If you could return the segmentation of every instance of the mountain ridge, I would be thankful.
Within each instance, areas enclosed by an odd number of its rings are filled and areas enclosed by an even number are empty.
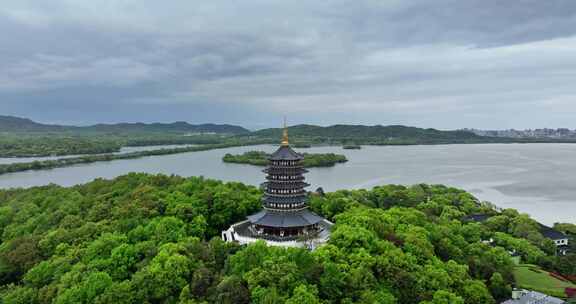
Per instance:
[[[304,139],[308,139],[322,137],[342,141],[360,141],[364,142],[368,141],[385,143],[404,142],[408,140],[413,140],[418,143],[425,143],[431,141],[440,142],[479,141],[491,138],[489,137],[483,137],[470,132],[459,130],[446,131],[429,128],[422,128],[399,125],[391,125],[387,126],[379,125],[368,126],[364,125],[358,125],[338,124],[324,127],[314,125],[302,124],[289,127],[288,130],[291,138]],[[269,128],[252,132],[248,135],[268,138],[280,138],[282,132],[282,128]]]
[[[140,122],[132,123],[120,123],[104,124],[104,123],[87,126],[75,126],[38,123],[30,119],[13,116],[0,115],[0,132],[95,132],[177,132],[231,134],[236,135],[250,132],[249,130],[237,125],[205,123],[206,124],[191,124],[187,122],[181,121],[170,123],[144,123]]]

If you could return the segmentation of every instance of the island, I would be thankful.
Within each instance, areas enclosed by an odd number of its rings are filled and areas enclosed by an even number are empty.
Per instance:
[[[303,163],[304,167],[330,167],[340,163],[344,163],[349,160],[343,155],[331,153],[303,153],[304,158]],[[261,151],[250,151],[242,154],[237,154],[237,155],[226,153],[222,159],[223,161],[229,163],[248,164],[258,166],[266,166],[268,163],[268,153]]]
[[[346,144],[348,145],[343,145],[343,149],[354,149],[358,150],[361,149],[361,146],[356,144]]]
[[[295,148],[310,148],[311,146],[311,144],[307,143],[295,143],[291,145]]]

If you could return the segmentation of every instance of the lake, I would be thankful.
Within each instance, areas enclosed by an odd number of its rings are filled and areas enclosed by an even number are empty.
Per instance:
[[[370,188],[377,185],[393,183],[401,184],[431,183],[448,185],[468,190],[482,200],[490,201],[503,208],[515,208],[548,225],[558,221],[576,223],[576,144],[480,144],[476,145],[402,146],[365,146],[360,150],[344,150],[339,147],[316,147],[296,150],[300,152],[321,153],[329,152],[345,154],[350,161],[330,168],[312,168],[306,177],[311,186],[310,191],[322,186],[325,191],[344,189]],[[225,153],[240,153],[251,150],[274,151],[278,146],[261,145],[248,147],[238,147],[214,150],[87,164],[49,170],[14,173],[0,176],[0,188],[37,186],[54,183],[67,186],[90,181],[98,177],[111,178],[130,172],[140,172],[174,174],[185,176],[201,176],[229,181],[238,181],[258,186],[265,179],[260,167],[224,163],[220,160]]]
[[[56,156],[34,157],[0,157],[0,164],[4,164],[19,163],[36,161],[51,160],[59,159],[64,158],[70,158],[77,157],[86,156],[86,154],[82,155],[70,155]],[[180,147],[193,146],[195,145],[159,145],[157,146],[144,146],[126,147],[122,147],[118,152],[108,153],[101,153],[104,154],[118,154],[129,153],[133,152],[154,150],[161,149],[166,149]],[[97,154],[91,154],[94,155],[99,155]]]

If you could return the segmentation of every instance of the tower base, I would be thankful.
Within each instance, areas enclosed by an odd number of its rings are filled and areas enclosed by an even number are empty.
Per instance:
[[[235,242],[244,245],[250,244],[261,240],[270,246],[305,248],[312,250],[326,243],[329,239],[331,228],[334,224],[324,218],[322,221],[317,224],[318,230],[314,233],[307,233],[299,235],[281,236],[265,234],[260,230],[256,228],[254,224],[247,220],[234,224],[228,229],[222,232],[222,239],[227,242]]]

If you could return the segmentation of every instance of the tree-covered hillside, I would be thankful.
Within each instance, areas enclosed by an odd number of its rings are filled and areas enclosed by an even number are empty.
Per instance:
[[[112,133],[116,134],[135,133],[139,134],[152,133],[206,133],[229,134],[239,134],[248,133],[249,131],[243,127],[226,124],[190,124],[186,122],[162,123],[127,123],[105,124],[98,124],[90,126],[71,126],[44,124],[35,122],[29,119],[11,116],[4,116],[0,115],[0,133],[4,132],[25,133],[44,133],[48,132],[55,133],[73,133],[77,134],[88,133]]]
[[[35,122],[29,119],[11,116],[6,116],[0,115],[0,132],[21,132],[19,133],[28,132],[55,132],[64,131],[65,127],[57,125],[43,124]]]
[[[137,146],[187,144],[219,144],[233,142],[244,144],[257,143],[277,143],[282,135],[282,129],[265,129],[252,132],[240,126],[224,124],[190,124],[185,122],[165,123],[133,123],[99,124],[91,126],[68,126],[41,124],[28,119],[8,116],[0,116],[0,156],[18,157],[102,153],[103,150],[116,151],[119,146]],[[571,139],[556,139],[552,138],[542,139],[490,137],[480,136],[468,131],[446,131],[394,125],[390,126],[336,125],[325,127],[310,125],[298,125],[289,128],[291,142],[299,147],[308,147],[312,144],[323,144],[342,145],[348,148],[357,147],[362,144],[377,145],[454,144],[495,143],[530,143],[575,142]],[[61,145],[68,141],[71,145]]]
[[[468,131],[460,130],[447,131],[427,128],[429,129],[397,125],[384,126],[378,125],[374,126],[358,125],[336,125],[325,127],[310,125],[297,125],[289,128],[291,140],[302,143],[358,145],[363,144],[383,145],[446,144],[502,143],[563,143],[576,142],[572,139],[542,138],[513,138],[480,136]],[[282,129],[278,128],[265,129],[246,134],[239,136],[249,136],[272,141],[281,137]]]
[[[462,131],[442,131],[434,129],[426,129],[396,125],[390,126],[338,125],[325,127],[310,125],[299,125],[288,128],[291,138],[298,140],[308,140],[314,142],[325,141],[341,143],[353,142],[358,143],[385,144],[431,144],[454,143],[485,142],[490,142],[492,138],[478,136],[470,132]],[[264,129],[253,132],[249,135],[265,138],[280,138],[282,129]]]
[[[240,140],[244,143],[251,142],[245,138],[239,139],[231,139],[231,136],[250,132],[243,127],[225,124],[190,124],[186,122],[164,123],[133,123],[99,124],[91,126],[69,126],[42,124],[23,118],[0,115],[0,157],[41,157],[59,155],[92,154],[118,152],[122,146],[141,146],[187,144],[220,144],[226,142],[236,142]]]
[[[267,247],[263,242],[245,247],[222,242],[219,238],[220,231],[260,208],[260,191],[255,187],[200,178],[141,174],[131,174],[111,180],[97,180],[84,185],[66,188],[53,185],[28,189],[0,190],[0,278],[2,303],[284,303],[490,303],[509,296],[513,265],[508,251],[515,248],[527,262],[555,268],[556,258],[547,255],[548,244],[531,231],[532,220],[509,210],[485,224],[461,222],[465,215],[482,212],[495,212],[487,205],[480,205],[469,193],[441,186],[383,186],[368,190],[341,191],[311,198],[311,208],[336,222],[329,244],[313,251]],[[496,238],[495,247],[481,241]],[[529,234],[529,240],[521,237],[525,233]]]
[[[50,156],[72,155],[79,154],[93,154],[119,152],[121,144],[117,141],[100,138],[94,138],[90,139],[86,138],[54,137],[41,137],[0,137],[0,157],[27,157]]]
[[[186,122],[175,122],[173,123],[129,123],[107,124],[99,124],[83,128],[83,131],[90,132],[121,133],[156,133],[160,132],[177,133],[206,133],[227,134],[231,135],[248,133],[249,131],[243,127],[226,124],[198,124],[194,125]]]

